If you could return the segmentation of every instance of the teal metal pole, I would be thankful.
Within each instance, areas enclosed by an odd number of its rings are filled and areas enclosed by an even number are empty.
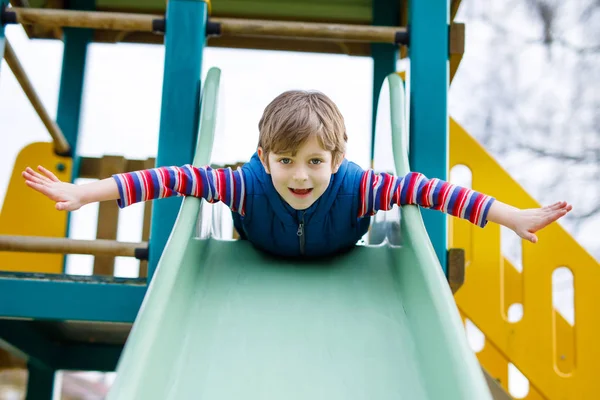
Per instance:
[[[55,377],[55,371],[51,369],[41,367],[30,363],[28,366],[28,376],[27,387],[26,400],[52,400],[53,396]]]
[[[396,71],[396,63],[398,59],[399,47],[391,44],[375,43],[371,45],[371,54],[373,61],[372,116],[371,148],[370,159],[372,165],[374,160],[375,142],[376,116],[381,87],[387,75]],[[400,14],[399,2],[395,0],[373,0],[372,8],[373,16],[373,20],[372,24],[378,26],[399,26]]]
[[[0,24],[0,65],[2,64],[1,61],[2,60],[4,56],[5,40],[5,26],[2,24]],[[0,7],[8,7],[8,1],[10,0],[0,0]]]
[[[194,0],[169,0],[167,7],[167,18],[165,40],[165,58],[160,127],[156,165],[161,166],[174,165],[178,166],[192,162],[197,137],[202,55],[205,43],[207,15],[207,6],[204,1]],[[181,204],[182,198],[171,198],[158,201],[153,205],[149,249],[148,282],[150,282],[176,219]]]
[[[410,2],[409,22],[411,39],[409,48],[410,60],[410,135],[409,158],[412,170],[423,173],[429,178],[436,178],[447,180],[448,160],[448,119],[447,98],[449,83],[448,48],[449,16],[449,1],[417,0]],[[447,230],[446,216],[438,211],[423,209],[422,214],[425,225],[434,248],[444,271],[446,274]]]
[[[87,56],[87,48],[92,39],[93,34],[93,30],[89,29],[71,28],[63,28],[64,35],[63,38],[64,46],[57,115],[56,119],[58,124],[70,145],[71,149],[71,154],[76,162],[78,154],[78,144],[81,108],[83,89],[85,78],[85,67]],[[78,177],[78,168],[73,167],[73,179]]]
[[[63,56],[57,114],[56,120],[71,148],[71,155],[74,160],[73,179],[78,178],[78,143],[82,96],[85,78],[85,69],[88,44],[92,41],[94,32],[92,29],[70,28],[63,28]],[[69,2],[69,9],[85,11],[95,11],[95,0],[74,0]]]
[[[85,78],[85,69],[88,45],[92,40],[94,32],[92,29],[70,28],[63,28],[63,56],[56,121],[71,148],[70,156],[73,160],[71,179],[73,182],[79,175],[79,160],[78,144],[82,97]],[[87,11],[93,11],[95,7],[95,0],[75,0],[68,3],[69,9]],[[69,214],[67,221],[67,231],[68,233],[71,219]],[[63,263],[63,271],[66,267],[66,256]]]

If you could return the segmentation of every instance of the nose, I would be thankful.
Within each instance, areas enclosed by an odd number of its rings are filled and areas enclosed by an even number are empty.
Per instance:
[[[295,181],[302,182],[306,181],[308,179],[308,175],[304,167],[299,167],[294,170],[293,178]]]

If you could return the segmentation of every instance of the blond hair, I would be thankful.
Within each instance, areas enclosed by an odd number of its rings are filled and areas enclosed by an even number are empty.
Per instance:
[[[331,152],[334,164],[340,162],[345,152],[347,137],[343,116],[333,101],[322,93],[315,91],[290,90],[283,93],[276,97],[265,109],[259,123],[259,144],[266,156],[271,152],[280,154],[289,153],[295,154],[298,148],[311,136],[316,136],[323,149]]]

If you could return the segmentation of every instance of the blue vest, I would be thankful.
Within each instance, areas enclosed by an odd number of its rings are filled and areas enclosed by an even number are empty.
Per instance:
[[[324,194],[306,210],[295,210],[284,201],[277,192],[270,177],[264,169],[256,153],[242,168],[245,186],[245,217],[233,212],[234,225],[241,238],[249,240],[255,247],[270,253],[287,257],[315,257],[331,255],[350,249],[369,229],[370,217],[358,218],[359,204],[359,191],[363,170],[357,165],[344,159],[337,173],[332,174],[330,183]]]

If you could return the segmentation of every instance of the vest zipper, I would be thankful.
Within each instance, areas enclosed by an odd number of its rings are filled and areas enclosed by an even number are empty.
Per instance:
[[[305,251],[305,245],[304,224],[304,213],[302,213],[297,232],[298,237],[299,237],[300,248],[300,252],[303,256],[304,255]]]

